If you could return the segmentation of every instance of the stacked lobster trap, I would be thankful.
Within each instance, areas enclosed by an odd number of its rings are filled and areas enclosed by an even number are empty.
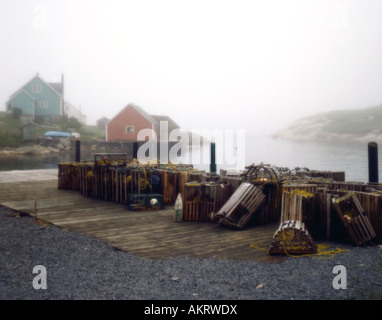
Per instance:
[[[86,161],[78,163],[60,163],[58,166],[58,189],[79,191],[84,196],[105,200],[128,205],[131,207],[137,207],[140,201],[144,206],[147,202],[147,198],[152,199],[156,198],[156,202],[162,205],[174,204],[177,194],[183,191],[184,185],[190,178],[197,179],[200,174],[198,171],[193,169],[192,165],[181,165],[152,163],[142,164],[135,160],[110,159],[106,156],[99,161]],[[133,201],[136,206],[130,206]],[[146,206],[147,210],[151,207]]]
[[[208,182],[202,182],[192,181],[185,184],[182,195],[183,203],[183,221],[192,221],[213,222],[215,215],[223,205],[232,193],[232,186],[225,183],[217,183],[212,181]]]
[[[269,253],[274,254],[283,254],[287,253],[300,254],[310,254],[316,251],[315,240],[351,241],[355,246],[382,241],[382,186],[355,182],[345,182],[345,176],[344,172],[316,171],[311,171],[305,168],[297,168],[291,171],[287,168],[277,168],[267,165],[260,164],[246,167],[246,171],[241,176],[242,180],[263,188],[263,193],[267,195],[266,199],[254,215],[254,219],[258,224],[279,221],[280,224],[274,235],[270,248]],[[358,213],[351,222],[344,220],[340,205],[350,199]]]
[[[291,170],[263,164],[247,166],[242,173],[228,174],[222,170],[220,176],[193,169],[193,165],[181,165],[153,163],[142,164],[137,161],[123,158],[103,156],[99,160],[76,163],[62,163],[58,165],[58,189],[77,190],[84,196],[125,204],[131,210],[141,210],[160,209],[167,205],[173,205],[180,193],[183,202],[182,220],[215,223],[221,226],[241,230],[252,224],[259,225],[279,222],[279,226],[274,235],[269,253],[278,253],[292,252],[300,254],[314,252],[314,240],[343,240],[346,234],[355,245],[382,241],[382,186],[378,184],[367,184],[355,182],[345,182],[344,172],[312,171],[305,168],[298,168]],[[344,203],[349,204],[349,200],[357,212],[352,217],[352,221],[348,220]]]

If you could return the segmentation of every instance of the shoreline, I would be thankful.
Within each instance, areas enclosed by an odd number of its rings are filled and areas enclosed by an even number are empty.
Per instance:
[[[364,134],[342,133],[335,133],[326,131],[323,129],[326,123],[322,123],[318,124],[307,120],[301,121],[300,122],[291,126],[272,135],[272,138],[288,141],[304,142],[311,143],[315,142],[332,143],[354,143],[358,144],[371,142],[374,141],[382,141],[382,134],[375,132],[371,132]]]

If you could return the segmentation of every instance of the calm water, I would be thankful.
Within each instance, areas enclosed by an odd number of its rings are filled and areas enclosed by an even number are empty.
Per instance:
[[[345,171],[345,175],[346,181],[352,181],[367,182],[368,178],[368,156],[367,144],[335,143],[305,143],[277,140],[271,138],[255,136],[253,137],[246,136],[245,143],[245,152],[233,151],[238,154],[230,154],[235,158],[239,153],[241,161],[237,161],[232,164],[232,160],[227,163],[227,156],[220,157],[217,162],[217,170],[224,169],[243,169],[243,167],[237,167],[237,163],[244,166],[246,165],[263,163],[293,169],[296,167],[305,167],[312,170]],[[0,170],[4,171],[15,170],[48,169],[57,168],[57,164],[61,162],[74,161],[74,154],[60,154],[62,155],[42,158],[34,156],[8,159],[0,159]],[[186,163],[193,163],[197,169],[205,170],[209,170],[209,146],[201,150],[195,148],[193,153],[186,154],[182,157],[181,162]],[[93,159],[93,154],[81,154],[82,160]],[[217,152],[221,146],[217,145]],[[379,161],[382,157],[379,153]],[[382,168],[380,160],[380,168]]]
[[[330,171],[344,171],[346,181],[368,182],[368,148],[367,144],[355,143],[308,143],[278,140],[267,137],[261,137],[257,136],[251,137],[246,136],[245,151],[245,165],[264,163],[281,167],[286,167],[292,170],[297,167],[303,167],[311,170]],[[217,165],[218,170],[229,168],[237,169],[235,165],[230,165],[226,163],[222,163]],[[379,171],[381,171],[382,163],[381,147],[380,146],[378,151],[379,167]],[[208,170],[209,165],[199,165],[200,168]]]
[[[334,171],[345,171],[345,175],[346,181],[351,181],[368,182],[368,148],[367,144],[347,143],[301,143],[271,139],[264,139],[258,138],[251,141],[247,141],[246,158],[246,163],[257,163],[262,162],[292,169],[296,167],[305,167],[311,170]],[[381,159],[380,154],[378,159]],[[381,169],[381,162],[379,166]]]

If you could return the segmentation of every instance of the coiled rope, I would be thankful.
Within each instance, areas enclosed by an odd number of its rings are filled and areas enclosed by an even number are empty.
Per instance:
[[[316,253],[308,254],[295,255],[288,253],[288,252],[284,246],[284,251],[287,256],[296,258],[301,257],[310,257],[318,259],[331,259],[335,257],[338,254],[346,252],[348,252],[351,250],[342,249],[337,247],[337,248],[331,250],[327,250],[331,247],[331,244],[318,244],[316,245],[317,249]],[[256,243],[250,244],[250,247],[256,249],[266,251],[269,255],[269,250],[261,247],[256,244],[258,243]]]

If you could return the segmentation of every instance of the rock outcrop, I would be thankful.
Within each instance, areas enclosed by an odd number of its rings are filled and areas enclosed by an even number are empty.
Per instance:
[[[0,147],[0,157],[28,156],[45,156],[65,151],[71,151],[71,139],[53,139],[49,140],[40,141],[39,144],[29,145],[23,146],[16,148],[4,147]]]
[[[313,141],[336,142],[347,142],[364,143],[372,141],[378,141],[382,140],[382,129],[379,129],[380,124],[376,114],[377,108],[371,108],[363,110],[351,111],[330,112],[317,115],[300,119],[296,121],[283,130],[273,135],[273,137],[285,140],[303,141],[308,142]]]

